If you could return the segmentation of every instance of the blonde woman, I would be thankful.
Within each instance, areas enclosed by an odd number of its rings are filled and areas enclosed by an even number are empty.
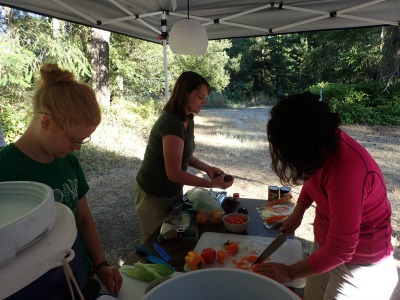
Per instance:
[[[55,199],[69,207],[75,215],[76,223],[83,251],[85,260],[85,264],[81,269],[86,271],[82,282],[82,286],[94,272],[111,294],[117,294],[122,284],[122,278],[118,270],[109,266],[105,258],[95,224],[89,208],[86,195],[89,187],[79,161],[73,152],[81,149],[82,145],[90,141],[90,137],[101,121],[101,111],[92,88],[85,84],[77,82],[71,72],[62,70],[55,64],[46,64],[40,69],[41,79],[38,83],[33,99],[33,117],[30,124],[24,133],[15,143],[11,143],[0,151],[0,181],[34,181],[46,184],[53,188]]]

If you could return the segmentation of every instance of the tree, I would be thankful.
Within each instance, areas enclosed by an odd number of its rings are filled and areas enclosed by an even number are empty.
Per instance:
[[[123,35],[112,33],[110,41],[110,67],[111,79],[110,84],[113,97],[124,97],[128,99],[134,99],[138,97],[151,97],[162,98],[165,89],[164,82],[163,50],[161,45],[144,41]]]
[[[389,85],[399,78],[400,47],[400,28],[397,26],[390,27],[382,27],[382,60],[380,64],[379,75],[379,79],[385,82]]]
[[[228,89],[229,92],[239,96],[250,97],[258,93],[272,94],[273,87],[272,80],[273,74],[271,73],[270,62],[270,53],[266,44],[266,37],[259,37],[257,38],[239,38],[231,40],[232,46],[227,52],[230,58],[228,68],[229,66],[231,80]]]
[[[109,106],[111,101],[109,83],[109,50],[110,32],[102,30],[96,28],[92,28],[91,50],[92,58],[91,64],[92,64],[93,75],[92,80],[92,85],[96,93],[97,98],[100,103],[105,106]]]
[[[206,53],[202,55],[175,55],[171,53],[169,54],[170,62],[170,78],[171,87],[181,73],[188,70],[197,72],[206,78],[215,92],[222,92],[229,83],[229,75],[226,66],[230,60],[226,50],[230,48],[231,44],[230,40],[222,40],[220,41],[209,41],[208,49]]]

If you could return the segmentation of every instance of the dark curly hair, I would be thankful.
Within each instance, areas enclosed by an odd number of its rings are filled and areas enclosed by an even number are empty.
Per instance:
[[[299,185],[324,165],[326,153],[334,151],[338,146],[337,134],[341,121],[339,114],[332,112],[328,104],[319,100],[319,96],[307,92],[300,94],[292,95],[282,99],[273,107],[270,113],[271,117],[267,125],[267,132],[269,144],[269,149],[272,161],[271,165],[272,169],[278,176],[282,184],[289,185]]]

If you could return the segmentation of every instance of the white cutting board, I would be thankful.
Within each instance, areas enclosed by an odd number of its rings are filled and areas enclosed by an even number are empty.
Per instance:
[[[224,233],[206,232],[201,235],[201,236],[194,250],[199,253],[205,248],[211,247],[217,251],[223,249],[223,245],[227,240],[237,242],[239,243],[239,252],[234,256],[229,257],[224,264],[220,264],[217,260],[211,265],[207,265],[206,268],[229,267],[236,268],[236,265],[231,261],[234,259],[249,255],[259,255],[275,238],[255,236],[241,235]],[[302,249],[302,245],[299,240],[291,239],[287,239],[285,243],[274,253],[270,256],[270,261],[283,263],[286,264],[292,264],[303,259]],[[305,286],[305,279],[303,278],[284,283],[284,285],[297,288],[301,288]],[[185,266],[185,270],[187,270],[187,266]]]

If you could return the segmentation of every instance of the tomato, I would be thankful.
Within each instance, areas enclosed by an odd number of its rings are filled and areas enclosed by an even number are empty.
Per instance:
[[[216,257],[216,251],[212,248],[206,248],[201,251],[201,255],[204,259],[206,264],[211,264],[215,261]]]
[[[225,218],[225,221],[230,224],[241,224],[246,223],[248,219],[247,218],[245,215],[237,215],[233,216],[230,216]]]
[[[237,242],[233,242],[228,240],[224,245],[224,250],[229,253],[230,256],[234,255],[239,252],[239,247]]]
[[[229,257],[229,254],[222,250],[219,250],[217,253],[218,262],[221,264],[225,262],[227,257],[228,255]]]
[[[235,259],[232,261],[236,266],[237,268],[244,269],[248,270],[249,269],[252,267],[252,263],[256,262],[257,256],[253,255],[248,255],[250,256],[246,256],[239,258],[241,259]]]

